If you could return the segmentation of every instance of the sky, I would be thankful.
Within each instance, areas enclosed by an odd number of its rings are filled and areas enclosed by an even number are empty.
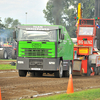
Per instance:
[[[46,7],[47,1],[49,0],[0,0],[0,16],[3,24],[4,22],[4,18],[6,18],[10,17],[14,19],[18,19],[21,24],[27,24],[25,23],[30,24],[49,24],[44,17],[43,9],[47,8]],[[26,13],[27,11],[27,15]]]

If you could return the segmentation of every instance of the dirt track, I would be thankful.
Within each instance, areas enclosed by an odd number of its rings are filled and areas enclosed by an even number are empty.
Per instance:
[[[15,62],[16,64],[16,60],[0,60],[0,64],[10,64],[11,62]]]
[[[19,77],[18,74],[17,70],[13,70],[15,71],[0,71],[0,83],[2,98],[2,100],[13,100],[18,99],[22,97],[23,98],[32,98],[38,94],[48,93],[52,93],[52,91],[54,95],[56,93],[54,92],[60,91],[64,93],[66,92],[68,82],[68,78],[64,78],[58,79],[60,78],[54,78],[53,74],[52,76],[48,75],[47,76],[45,75],[42,77],[30,77],[29,73],[27,76],[28,77]],[[85,77],[79,76],[73,76],[74,91],[75,89],[75,91],[79,90],[78,91],[87,89],[92,88],[100,88],[100,76]]]

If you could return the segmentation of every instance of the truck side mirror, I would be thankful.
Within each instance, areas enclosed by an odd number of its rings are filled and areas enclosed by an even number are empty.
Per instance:
[[[16,37],[16,31],[14,31],[13,34],[13,38],[15,41]]]
[[[64,40],[64,34],[61,34],[61,39]]]

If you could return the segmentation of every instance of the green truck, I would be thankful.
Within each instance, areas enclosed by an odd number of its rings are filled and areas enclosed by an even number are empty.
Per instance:
[[[25,77],[27,74],[27,72],[33,73],[34,76],[42,76],[44,72],[45,73],[54,73],[54,76],[57,77],[61,78],[61,77],[65,76],[65,77],[69,75],[69,70],[71,73],[71,70],[70,70],[72,66],[71,66],[72,64],[71,63],[73,59],[73,47],[74,45],[65,27],[64,27],[60,25],[21,25],[17,27],[15,32],[13,33],[13,37],[17,42],[17,68],[19,72],[19,76],[21,77]],[[17,37],[15,36],[17,35]],[[17,31],[17,34],[16,33]]]

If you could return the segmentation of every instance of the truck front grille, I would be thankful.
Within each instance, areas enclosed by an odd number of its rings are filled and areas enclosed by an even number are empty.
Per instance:
[[[51,56],[47,54],[50,53],[48,54],[53,53],[48,51],[53,49],[47,49],[33,48],[21,48],[24,49],[24,51],[22,51],[22,56],[24,56],[28,57],[26,56],[30,57],[28,56],[33,57],[45,57],[43,56],[51,57]]]
[[[29,62],[29,67],[32,68],[43,68],[43,60],[41,59],[36,60],[38,59],[30,59]]]

